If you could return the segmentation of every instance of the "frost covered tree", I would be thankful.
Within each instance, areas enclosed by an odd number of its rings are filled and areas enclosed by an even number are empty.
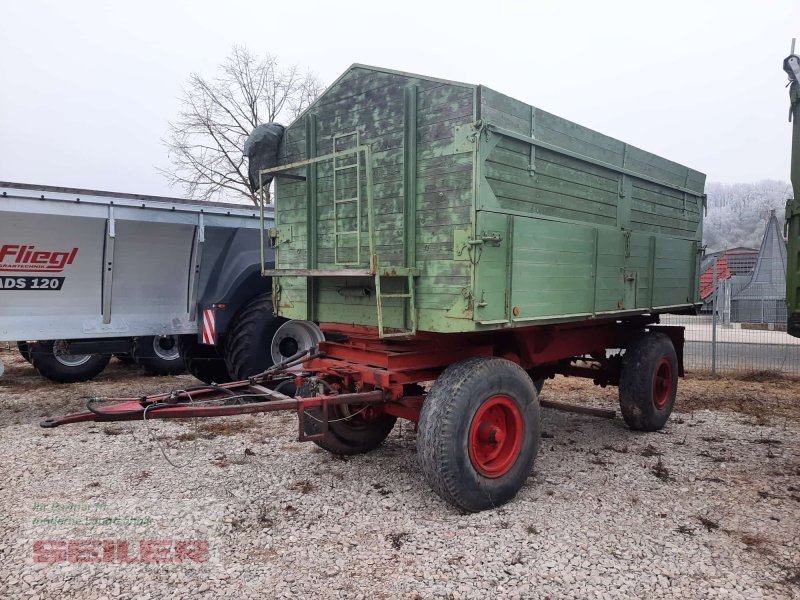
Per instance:
[[[704,241],[710,252],[740,246],[758,248],[762,238],[766,220],[773,209],[782,226],[786,199],[792,195],[790,183],[774,180],[763,180],[753,183],[742,183],[726,184],[714,182],[707,184],[706,191],[708,198],[708,213],[704,220]]]

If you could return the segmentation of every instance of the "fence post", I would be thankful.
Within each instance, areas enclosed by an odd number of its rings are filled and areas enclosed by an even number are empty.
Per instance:
[[[715,258],[713,268],[712,314],[712,339],[711,343],[712,365],[712,373],[716,373],[716,340],[717,318],[717,303],[718,271],[718,262]]]

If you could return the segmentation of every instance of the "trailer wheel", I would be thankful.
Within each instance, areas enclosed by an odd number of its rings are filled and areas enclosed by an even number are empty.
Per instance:
[[[336,455],[354,455],[368,452],[380,446],[392,430],[397,418],[378,411],[373,407],[353,405],[335,405],[328,408],[328,435],[323,439],[314,441],[318,446]],[[304,417],[306,435],[316,435],[322,433],[321,424],[322,413],[320,408],[311,408],[306,410]]]
[[[151,375],[175,375],[183,373],[186,369],[181,357],[177,341],[177,336],[146,336],[134,338],[131,350],[131,354],[135,363],[147,373]]]
[[[30,344],[26,341],[18,341],[17,344],[18,349],[22,357],[29,363],[31,363],[30,350]]]
[[[92,379],[104,370],[110,360],[111,355],[91,354],[80,355],[66,353],[66,340],[36,341],[29,346],[29,350],[32,364],[41,375],[52,381],[60,383],[73,383]]]
[[[113,357],[117,359],[120,363],[128,365],[135,364],[134,358],[132,357],[130,353],[113,353]]]
[[[228,371],[224,360],[218,353],[216,347],[198,343],[195,335],[184,335],[177,338],[178,350],[186,370],[198,379],[208,384],[215,383],[219,384],[233,381]]]
[[[528,374],[517,365],[505,359],[489,357],[477,357],[463,360],[448,367],[433,384],[421,411],[417,441],[417,452],[426,480],[438,495],[455,506],[473,512],[495,507],[510,501],[517,493],[531,472],[538,451],[540,439],[540,411],[536,389]]]
[[[235,316],[229,331],[224,356],[229,373],[237,380],[242,380],[260,373],[273,364],[271,353],[271,343],[276,331],[287,320],[273,315],[272,293],[265,293],[254,297]]]
[[[678,366],[676,353],[670,338],[662,333],[650,332],[644,334],[628,346],[622,360],[619,388],[619,403],[624,420],[632,430],[655,431],[664,427],[672,411],[676,396],[678,376]]]

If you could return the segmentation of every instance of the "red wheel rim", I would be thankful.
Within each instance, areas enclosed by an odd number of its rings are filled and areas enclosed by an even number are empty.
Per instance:
[[[654,375],[653,386],[653,401],[656,409],[661,410],[665,408],[669,402],[672,390],[672,364],[667,358],[663,358],[657,363]]]
[[[508,472],[515,463],[520,453],[524,432],[523,417],[517,404],[510,396],[498,395],[490,398],[479,408],[472,421],[469,432],[469,454],[471,462],[476,471],[487,478],[497,478]]]

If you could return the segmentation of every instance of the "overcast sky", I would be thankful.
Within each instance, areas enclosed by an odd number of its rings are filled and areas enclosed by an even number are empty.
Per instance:
[[[800,37],[800,0],[586,1],[471,2],[467,1],[274,2],[149,1],[117,2],[4,0],[0,14],[0,180],[178,196],[155,169],[166,164],[166,153],[160,141],[177,110],[181,86],[191,72],[212,75],[234,43],[278,55],[283,63],[308,67],[329,84],[353,62],[365,63],[488,86],[536,106],[707,173],[710,181],[735,182],[769,178],[789,180],[790,140],[786,78],[780,66],[793,36]]]

